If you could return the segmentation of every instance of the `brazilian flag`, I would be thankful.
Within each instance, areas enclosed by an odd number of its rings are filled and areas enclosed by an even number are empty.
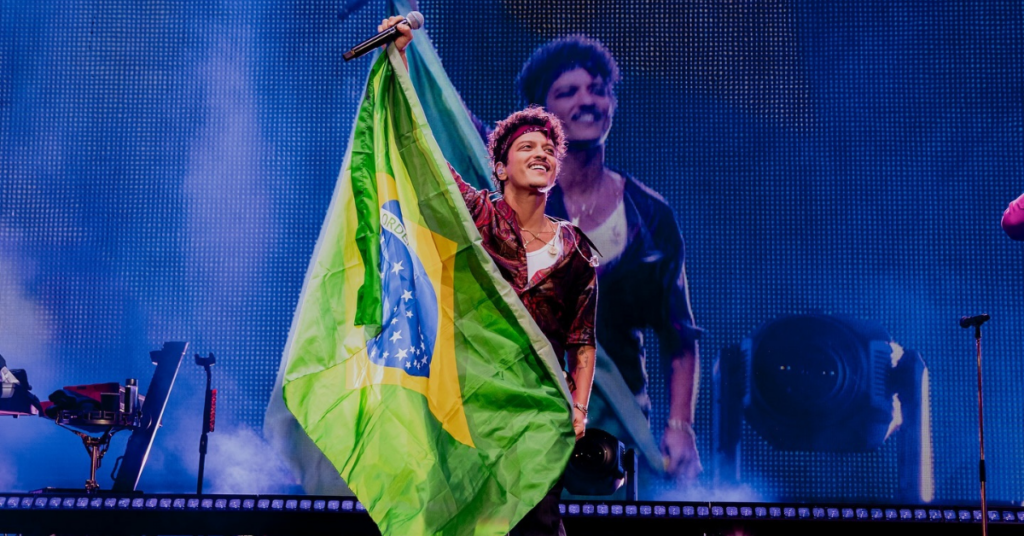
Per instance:
[[[286,407],[359,498],[385,535],[503,535],[540,500],[563,471],[574,444],[568,392],[550,345],[481,245],[481,240],[431,132],[399,53],[391,46],[371,70],[344,165],[310,265],[284,356],[283,394]]]

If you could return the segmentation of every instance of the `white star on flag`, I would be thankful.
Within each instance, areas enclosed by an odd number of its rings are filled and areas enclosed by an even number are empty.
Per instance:
[[[402,295],[401,298],[404,302],[409,300],[413,298],[411,291],[407,290],[405,290]]]
[[[402,261],[399,261],[395,263],[394,264],[391,271],[395,274],[399,273],[399,272],[405,268],[402,265]]]
[[[402,339],[401,330],[397,330],[390,338],[391,343],[395,343],[397,340]]]

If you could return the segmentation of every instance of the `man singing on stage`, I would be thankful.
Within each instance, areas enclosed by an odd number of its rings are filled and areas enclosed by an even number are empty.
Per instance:
[[[584,436],[594,370],[596,341],[594,333],[597,293],[596,257],[583,233],[572,224],[545,216],[548,193],[554,185],[565,150],[565,136],[559,119],[535,106],[512,114],[499,123],[489,137],[488,148],[501,197],[491,200],[491,192],[474,189],[451,170],[482,239],[482,244],[549,340],[564,371],[568,362],[568,380],[573,402],[573,425],[577,439]],[[562,489],[560,482],[516,526],[511,533],[524,536],[564,534],[557,503]],[[405,25],[397,25],[402,35],[394,44],[403,55],[412,37],[412,31]],[[378,30],[382,31],[399,23],[401,16],[383,20]]]

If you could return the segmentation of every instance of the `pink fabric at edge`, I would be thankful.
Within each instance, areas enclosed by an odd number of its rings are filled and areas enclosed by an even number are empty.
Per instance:
[[[1011,239],[1024,241],[1024,195],[1022,195],[1010,203],[1003,215],[1001,223],[1002,228]]]

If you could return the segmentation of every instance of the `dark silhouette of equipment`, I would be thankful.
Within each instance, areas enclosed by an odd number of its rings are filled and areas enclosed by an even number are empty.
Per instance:
[[[149,454],[182,360],[188,348],[189,342],[165,342],[161,350],[150,352],[151,362],[157,366],[146,394],[146,402],[141,409],[140,426],[134,430],[127,444],[125,454],[112,489],[121,492],[135,490]]]
[[[983,405],[982,364],[981,333],[981,325],[991,318],[987,313],[970,317],[966,315],[960,319],[959,324],[963,329],[974,327],[974,334],[976,349],[978,404],[978,425],[980,453],[979,462],[979,482],[980,482],[982,534],[988,536],[988,517],[986,483],[985,451],[984,432]]]
[[[203,494],[203,485],[205,466],[205,460],[207,452],[208,434],[214,431],[215,425],[216,397],[217,391],[211,388],[211,368],[216,362],[215,357],[211,352],[208,357],[203,357],[196,353],[194,357],[196,365],[203,367],[206,375],[206,383],[204,400],[203,423],[199,451],[200,455],[197,482],[197,494]]]
[[[622,485],[626,484],[626,501],[635,503],[637,499],[636,465],[637,461],[634,449],[626,449],[622,442],[615,437],[601,429],[592,428],[586,430],[586,435],[576,443],[564,476],[565,487],[570,493],[578,495],[610,495],[615,493]]]
[[[45,417],[53,419],[55,423],[80,437],[90,457],[90,475],[85,485],[86,492],[96,491],[100,487],[96,479],[96,472],[109,448],[111,438],[120,431],[137,429],[140,425],[141,413],[138,408],[145,398],[138,396],[136,381],[130,378],[124,387],[115,382],[72,386],[67,386],[51,394],[48,402],[43,404],[43,412]]]
[[[896,428],[899,500],[911,503],[930,502],[933,485],[927,439],[930,423],[926,402],[927,382],[926,366],[919,352],[900,348],[879,324],[843,316],[808,314],[782,317],[767,323],[739,345],[724,348],[714,373],[716,435],[715,439],[716,467],[720,480],[740,482],[742,427],[744,421],[774,449],[782,451],[841,452],[869,452],[878,449]]]
[[[986,314],[979,314],[981,315],[969,316],[962,316],[959,322],[960,327],[964,328],[975,327],[980,329],[980,326],[986,321],[990,320],[990,315]],[[977,336],[980,338],[980,331]]]
[[[31,416],[38,415],[42,409],[39,399],[32,394],[26,371],[22,369],[8,369],[5,359],[0,354],[0,416],[12,416],[16,418],[20,416]]]
[[[113,490],[121,492],[134,491],[146,461],[162,416],[182,358],[188,346],[188,342],[166,342],[160,351],[149,352],[156,369],[146,394],[139,395],[137,381],[130,377],[123,386],[115,382],[72,386],[68,386],[51,394],[48,402],[41,404],[41,414],[80,437],[90,456],[90,476],[85,485],[86,492],[98,491],[96,472],[109,447],[112,436],[124,430],[132,431],[116,475]]]

